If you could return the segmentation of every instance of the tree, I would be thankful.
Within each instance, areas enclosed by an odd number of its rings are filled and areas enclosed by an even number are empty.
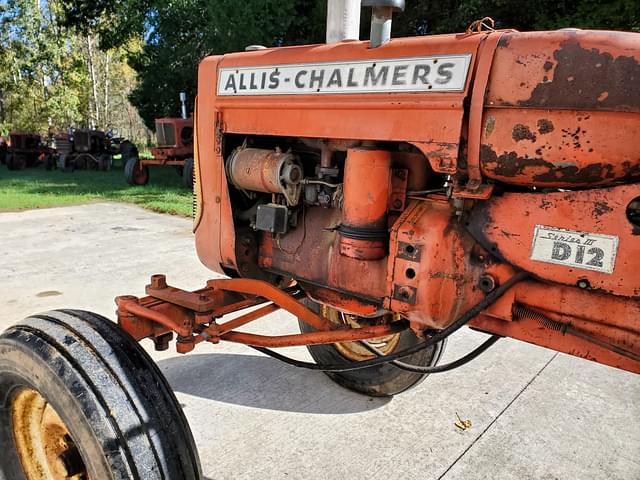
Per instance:
[[[103,49],[124,45],[131,37],[143,41],[142,51],[129,55],[129,62],[138,75],[139,83],[132,93],[131,100],[138,108],[147,125],[151,126],[155,117],[176,114],[178,92],[185,90],[194,98],[197,65],[204,56],[242,50],[248,44],[263,44],[269,46],[324,42],[326,0],[114,0],[63,0],[66,25],[98,35]],[[498,28],[513,28],[521,30],[549,29],[567,27],[618,29],[640,31],[640,1],[634,0],[408,0],[406,11],[395,16],[393,31],[395,37],[462,31],[474,20],[487,16],[494,18]],[[368,37],[369,15],[365,10],[362,16],[362,38]]]
[[[0,134],[5,134],[10,130],[23,130],[43,133],[65,131],[71,126],[80,127],[97,126],[105,129],[110,125],[133,133],[137,136],[144,136],[144,132],[140,132],[141,122],[136,113],[130,121],[120,122],[121,116],[112,114],[118,110],[132,110],[127,98],[135,84],[135,73],[128,64],[122,47],[105,51],[98,49],[94,34],[80,35],[70,30],[61,23],[62,7],[59,0],[10,0],[0,6]],[[126,45],[129,51],[140,51],[134,40],[129,40]]]

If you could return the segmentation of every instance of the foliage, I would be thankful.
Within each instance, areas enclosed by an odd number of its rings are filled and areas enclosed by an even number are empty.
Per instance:
[[[140,52],[129,54],[129,61],[139,76],[139,81],[130,98],[150,128],[155,117],[177,115],[179,106],[177,100],[179,91],[188,91],[192,103],[194,98],[198,63],[207,55],[238,51],[251,44],[288,45],[324,42],[326,0],[157,0],[64,0],[66,25],[99,34],[103,48],[113,48],[132,38],[145,39],[144,46]],[[494,17],[499,28],[515,28],[520,30],[547,29],[567,27],[640,30],[640,2],[635,0],[421,0],[408,0],[406,11],[397,15],[394,24],[394,36],[403,36],[462,31],[474,20],[487,16]],[[369,26],[368,11],[362,10],[362,38],[367,38]]]
[[[77,34],[60,23],[63,8],[59,0],[9,0],[0,5],[0,135],[6,135],[9,130],[35,131],[41,133],[66,131],[70,127],[82,127],[95,126],[102,128],[113,126],[130,136],[139,137],[144,131],[137,113],[128,100],[128,96],[135,83],[135,73],[128,63],[124,53],[125,47],[136,44],[134,40],[128,40],[126,44],[116,49],[101,51],[96,47],[93,33]]]
[[[187,92],[192,110],[196,90],[197,66],[205,56],[243,50],[249,44],[273,46],[324,42],[326,0],[35,0],[7,0],[6,4],[0,4],[0,122],[41,129],[48,123],[55,125],[87,123],[108,124],[118,120],[131,131],[138,120],[128,101],[133,103],[149,128],[153,128],[154,118],[179,115],[179,91]],[[633,0],[408,0],[405,12],[395,15],[394,37],[463,31],[474,19],[490,16],[495,19],[498,27],[525,30],[569,27],[631,30],[640,31],[640,1]],[[362,9],[362,38],[368,37],[369,11]],[[101,52],[91,47],[98,40]],[[114,97],[107,102],[101,100],[107,96]]]
[[[181,187],[182,181],[173,168],[168,167],[150,166],[150,183],[145,186],[131,186],[127,185],[121,168],[107,172],[95,171],[76,171],[68,174],[58,171],[47,171],[41,168],[31,168],[19,171],[10,171],[0,165],[0,211],[50,207],[104,201],[114,201],[132,203],[154,211],[189,217],[192,212],[192,203],[191,192]]]

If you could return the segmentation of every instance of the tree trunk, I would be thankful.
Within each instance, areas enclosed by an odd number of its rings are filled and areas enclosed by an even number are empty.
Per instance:
[[[95,128],[99,123],[99,104],[98,95],[96,74],[95,69],[95,60],[91,36],[87,35],[86,39],[87,45],[87,60],[90,77],[91,84],[92,88],[92,95],[94,110],[92,111],[93,121],[91,122],[94,124],[89,127]]]
[[[104,127],[107,129],[110,123],[109,106],[109,96],[110,76],[109,78],[110,70],[110,63],[111,57],[109,53],[106,53],[105,63],[104,82],[104,94],[103,115],[103,119]]]

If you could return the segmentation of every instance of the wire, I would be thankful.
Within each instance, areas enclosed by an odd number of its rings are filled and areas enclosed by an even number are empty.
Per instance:
[[[303,179],[300,183],[304,185],[313,184],[317,184],[326,186],[332,188],[337,188],[343,184],[335,184],[323,181],[317,180],[307,179]]]
[[[444,192],[448,189],[443,187],[441,188],[432,189],[428,190],[408,191],[407,190],[407,195],[422,195],[434,193]]]
[[[267,348],[254,346],[250,347],[266,355],[294,366],[301,368],[331,372],[346,372],[385,364],[413,354],[429,347],[443,340],[458,330],[499,298],[515,284],[529,277],[528,272],[520,272],[515,274],[506,282],[491,292],[483,299],[463,314],[448,327],[436,333],[425,341],[403,350],[383,357],[363,361],[338,364],[320,364],[301,361],[287,357]]]
[[[391,361],[389,363],[403,370],[416,373],[427,374],[439,373],[449,371],[464,365],[469,362],[472,361],[498,341],[502,337],[497,335],[492,335],[492,336],[475,349],[464,356],[450,363],[440,365],[425,367],[413,365],[398,361]],[[384,359],[385,355],[381,351],[366,341],[360,341],[361,344],[367,349],[379,357]]]

